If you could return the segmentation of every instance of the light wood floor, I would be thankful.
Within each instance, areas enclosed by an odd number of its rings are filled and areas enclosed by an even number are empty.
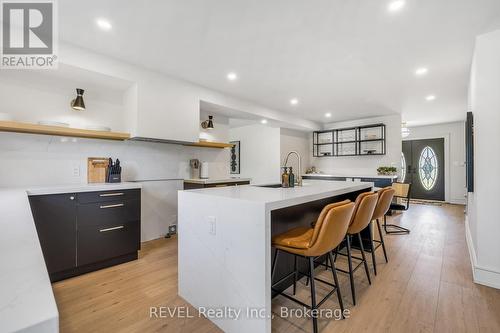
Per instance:
[[[500,332],[500,291],[472,283],[471,267],[464,235],[463,207],[450,205],[439,206],[427,205],[413,205],[409,211],[389,219],[393,222],[408,227],[412,230],[411,234],[402,236],[390,235],[385,236],[388,248],[389,264],[385,263],[380,249],[378,255],[378,275],[372,278],[372,286],[368,285],[362,268],[356,272],[358,306],[352,307],[348,277],[340,274],[340,282],[345,306],[351,310],[350,319],[338,321],[320,320],[320,332]],[[177,295],[177,242],[174,238],[169,240],[157,240],[143,244],[139,260],[55,283],[53,287],[60,314],[60,332],[219,332],[218,328],[204,318],[181,319],[149,318],[149,306],[190,306]],[[273,321],[273,332],[311,332],[311,322],[306,319],[284,319],[277,315]],[[273,310],[279,315],[279,306],[298,307],[283,297],[277,297],[273,302]],[[308,291],[303,280],[299,283],[299,297],[308,301]],[[333,296],[322,308],[338,308],[337,298]],[[318,298],[327,291],[318,283]],[[326,279],[332,275],[318,268],[318,272]]]

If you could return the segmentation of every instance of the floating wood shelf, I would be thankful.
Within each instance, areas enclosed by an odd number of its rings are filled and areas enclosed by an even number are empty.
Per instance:
[[[200,141],[196,143],[194,143],[184,144],[187,146],[201,147],[208,148],[229,148],[233,146],[235,144],[226,143],[214,142]]]
[[[114,140],[125,140],[130,138],[130,134],[126,133],[112,132],[89,130],[72,128],[66,127],[42,125],[18,122],[10,121],[0,121],[0,131],[21,133],[49,135],[75,137]]]

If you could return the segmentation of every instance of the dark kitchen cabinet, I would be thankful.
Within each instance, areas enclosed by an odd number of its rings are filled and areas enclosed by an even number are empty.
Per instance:
[[[48,272],[52,275],[58,272],[76,268],[76,235],[77,231],[76,218],[76,211],[77,207],[76,194],[59,194],[53,195],[33,196],[29,198],[32,211],[38,235]]]
[[[56,281],[131,260],[137,259],[137,252],[140,248],[140,239],[141,193],[139,188],[130,190],[99,192],[88,192],[69,194],[30,196],[30,202],[40,242],[51,281]]]
[[[184,185],[184,190],[197,189],[209,188],[218,187],[237,186],[242,185],[249,185],[250,181],[227,182],[211,183],[205,184],[201,183],[197,183],[187,182],[185,180]]]

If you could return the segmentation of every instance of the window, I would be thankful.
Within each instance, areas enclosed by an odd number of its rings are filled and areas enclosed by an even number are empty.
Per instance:
[[[406,174],[406,160],[403,152],[401,155],[401,182],[405,182]]]
[[[425,190],[429,191],[435,186],[438,175],[438,164],[435,151],[431,147],[427,146],[422,150],[420,155],[419,164],[419,175],[420,181]]]

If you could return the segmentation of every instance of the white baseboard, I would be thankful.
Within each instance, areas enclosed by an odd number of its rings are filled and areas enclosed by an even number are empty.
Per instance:
[[[498,289],[500,289],[500,272],[494,270],[479,266],[477,263],[477,258],[474,246],[470,232],[468,217],[467,215],[465,218],[465,224],[466,240],[469,252],[471,262],[473,277],[475,283]]]

